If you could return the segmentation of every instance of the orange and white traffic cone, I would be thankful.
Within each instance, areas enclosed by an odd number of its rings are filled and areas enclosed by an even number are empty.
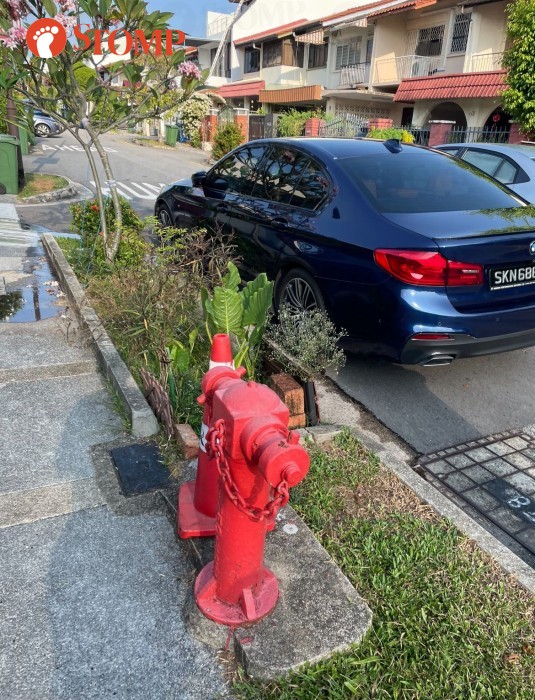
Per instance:
[[[204,402],[204,407],[199,448],[197,474],[195,480],[183,484],[179,490],[178,501],[178,533],[181,538],[208,536],[215,536],[215,525],[218,503],[218,482],[219,476],[215,460],[206,453],[206,436],[211,425],[211,418],[212,408],[210,402]],[[234,368],[230,339],[227,334],[217,334],[213,336],[209,365],[209,369],[216,367],[225,367]]]

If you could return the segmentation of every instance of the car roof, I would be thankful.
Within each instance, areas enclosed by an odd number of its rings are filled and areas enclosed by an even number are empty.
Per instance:
[[[468,147],[477,149],[481,149],[498,152],[513,157],[519,154],[524,155],[531,159],[535,159],[535,144],[531,145],[527,144],[503,144],[476,142],[470,142],[468,143],[454,143],[442,144],[435,147],[439,149],[446,148],[461,148]]]
[[[250,143],[260,143],[280,145],[289,145],[304,148],[310,153],[328,159],[334,159],[377,154],[388,154],[389,150],[385,146],[385,139],[353,138],[333,138],[311,137],[289,138],[284,137],[273,139],[260,139]],[[426,152],[432,156],[433,150],[412,144],[401,143],[402,150]]]

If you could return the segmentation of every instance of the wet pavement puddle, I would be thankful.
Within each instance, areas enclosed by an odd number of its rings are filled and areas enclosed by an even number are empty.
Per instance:
[[[39,243],[27,249],[23,262],[23,268],[19,280],[11,283],[5,282],[5,294],[0,294],[0,322],[18,323],[33,322],[61,315],[65,310],[65,297],[44,253],[43,247]],[[2,275],[0,270],[0,282]]]

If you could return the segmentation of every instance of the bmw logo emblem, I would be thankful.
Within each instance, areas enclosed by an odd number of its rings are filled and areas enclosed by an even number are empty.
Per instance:
[[[531,255],[535,255],[535,241],[532,241],[529,247],[529,250]]]

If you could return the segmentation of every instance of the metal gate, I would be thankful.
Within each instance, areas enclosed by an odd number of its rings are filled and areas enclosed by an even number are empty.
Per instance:
[[[218,126],[223,128],[226,124],[234,122],[234,108],[228,106],[223,108],[219,111],[218,120]]]
[[[319,129],[319,137],[350,137],[362,136],[366,134],[368,129],[368,119],[351,114],[347,114],[339,117],[335,120],[326,124]]]
[[[249,115],[249,140],[260,139],[265,137],[265,115]]]

